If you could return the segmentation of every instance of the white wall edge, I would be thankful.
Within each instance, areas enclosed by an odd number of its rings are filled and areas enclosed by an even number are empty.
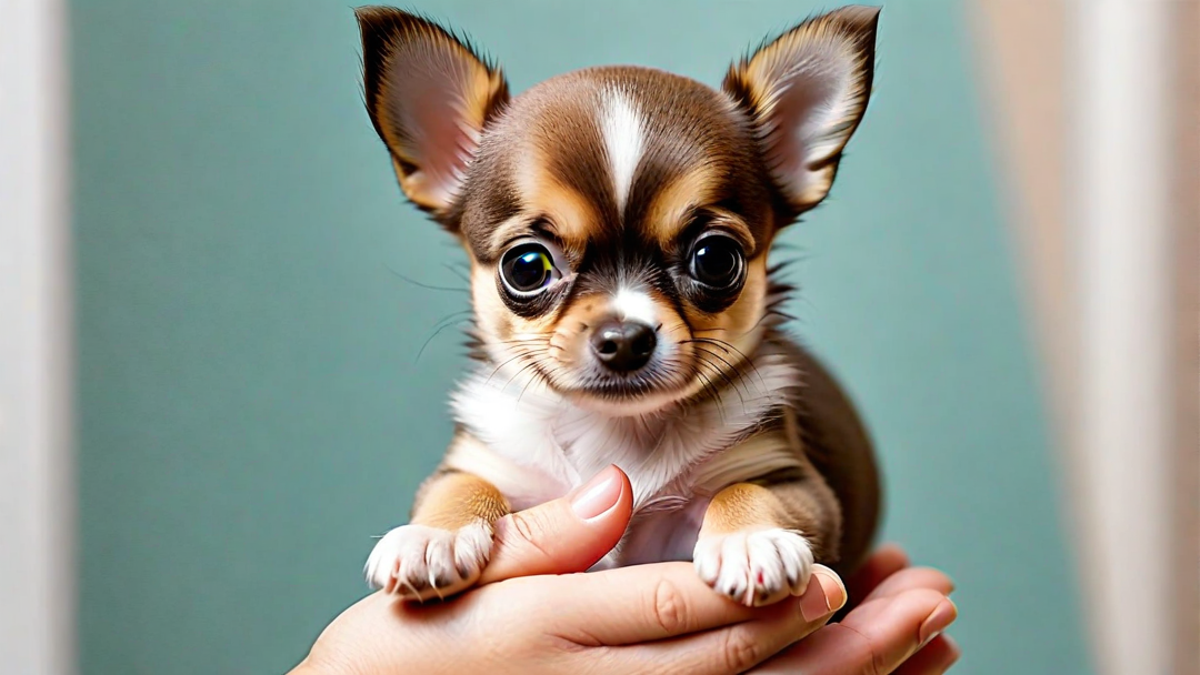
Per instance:
[[[1077,298],[1080,304],[1077,362],[1078,406],[1074,427],[1083,530],[1080,535],[1088,618],[1099,670],[1106,675],[1167,675],[1171,666],[1170,538],[1170,379],[1172,280],[1169,137],[1171,128],[1169,0],[1075,0],[1069,24],[1071,35],[1071,141],[1067,165],[1078,248]]]
[[[0,0],[0,600],[0,671],[23,675],[65,675],[76,670],[74,630],[74,494],[71,443],[71,340],[69,292],[73,275],[69,262],[68,168],[65,4],[60,0]]]

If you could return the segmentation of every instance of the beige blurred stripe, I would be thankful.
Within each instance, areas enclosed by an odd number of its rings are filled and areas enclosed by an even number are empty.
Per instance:
[[[972,0],[970,18],[983,86],[984,108],[998,140],[996,151],[1002,163],[1007,212],[1040,354],[1060,448],[1070,520],[1074,534],[1095,661],[1101,673],[1143,675],[1133,664],[1169,664],[1167,672],[1177,675],[1200,675],[1200,46],[1200,0],[1074,0]],[[1162,358],[1146,357],[1139,362],[1166,365],[1164,433],[1159,447],[1125,449],[1122,460],[1106,453],[1104,469],[1094,467],[1097,434],[1095,412],[1112,404],[1096,398],[1096,384],[1120,381],[1120,371],[1094,372],[1097,345],[1113,345],[1111,338],[1080,333],[1083,324],[1112,328],[1112,315],[1096,314],[1097,288],[1084,285],[1138,271],[1137,267],[1108,272],[1091,254],[1112,255],[1110,230],[1114,222],[1080,196],[1127,208],[1143,197],[1149,242],[1164,228],[1169,251],[1162,281],[1136,286],[1153,302],[1160,288],[1167,304],[1161,346]],[[1171,616],[1150,618],[1148,623],[1170,628],[1161,648],[1131,635],[1129,617],[1110,616],[1123,590],[1113,584],[1130,562],[1105,560],[1115,544],[1114,523],[1104,521],[1104,497],[1120,490],[1122,462],[1144,464],[1160,456],[1163,466],[1134,471],[1141,492],[1158,483],[1170,493],[1160,507],[1139,505],[1138,514],[1161,513],[1163,537],[1144,535],[1143,542],[1161,541],[1160,551],[1126,551],[1149,563],[1143,568],[1156,576],[1169,575],[1150,584],[1166,591],[1161,601],[1139,600],[1145,609],[1162,606]],[[1137,18],[1141,12],[1161,13],[1166,43],[1160,56],[1128,51],[1122,66],[1157,62],[1170,69],[1161,88],[1128,79],[1130,72],[1102,71],[1107,93],[1125,87],[1163,100],[1131,103],[1120,110],[1081,110],[1075,103],[1110,100],[1102,93],[1080,88],[1081,75],[1097,76],[1094,58],[1113,56],[1094,52],[1098,29],[1126,39],[1144,39],[1152,29],[1097,22],[1097,12]],[[1161,198],[1143,174],[1137,183],[1144,192],[1126,198],[1089,194],[1085,183],[1114,175],[1105,168],[1080,178],[1080,158],[1100,156],[1077,142],[1097,141],[1111,150],[1123,142],[1077,132],[1082,122],[1137,138],[1161,138],[1161,161],[1135,157],[1119,160],[1128,171],[1142,166],[1171,185]],[[1163,129],[1140,133],[1127,115],[1132,110],[1156,111],[1161,106],[1165,119],[1136,120]],[[1155,429],[1156,422],[1133,418],[1111,429]],[[1118,264],[1151,260],[1133,251]],[[1081,53],[1081,37],[1092,41],[1093,52]],[[1131,384],[1145,384],[1154,378],[1134,375]],[[1090,345],[1092,360],[1079,356]],[[1139,334],[1156,336],[1154,327]],[[1129,49],[1129,41],[1111,49]]]
[[[1062,3],[1054,0],[975,0],[970,7],[980,70],[985,76],[981,89],[986,114],[999,141],[994,148],[1007,171],[1004,175],[1008,221],[1011,225],[1025,282],[1023,291],[1036,317],[1035,328],[1047,367],[1054,406],[1069,403],[1068,379],[1061,375],[1071,362],[1075,306],[1069,272],[1069,234],[1065,218],[1065,139],[1064,135],[1065,33],[1065,11]]]

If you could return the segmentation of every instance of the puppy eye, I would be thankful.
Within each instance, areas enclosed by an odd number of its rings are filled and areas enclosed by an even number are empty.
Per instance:
[[[704,285],[717,289],[724,289],[736,285],[741,279],[744,268],[744,256],[740,245],[731,237],[721,234],[711,234],[703,237],[697,241],[692,250],[689,271],[692,277]]]
[[[500,268],[501,278],[506,288],[517,297],[535,295],[551,285],[557,279],[562,278],[562,274],[555,264],[553,255],[542,243],[528,242],[514,247],[504,254]]]

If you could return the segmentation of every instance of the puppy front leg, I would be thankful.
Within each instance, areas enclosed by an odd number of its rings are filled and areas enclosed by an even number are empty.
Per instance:
[[[450,469],[443,469],[425,481],[418,492],[411,523],[391,530],[377,543],[368,560],[365,571],[368,580],[374,586],[409,600],[423,601],[435,597],[442,598],[466,590],[478,580],[490,556],[494,521],[510,512],[507,501],[496,487],[478,476]]]
[[[790,594],[801,595],[808,584],[814,559],[830,562],[835,555],[841,515],[834,494],[815,471],[779,482],[761,481],[734,484],[717,493],[708,506],[693,554],[694,564],[702,579],[716,590],[747,606],[759,606],[774,603]]]

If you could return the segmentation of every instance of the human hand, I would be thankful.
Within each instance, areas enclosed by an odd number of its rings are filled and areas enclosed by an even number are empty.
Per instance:
[[[572,495],[499,520],[492,556],[478,587],[444,603],[416,607],[379,592],[356,603],[331,623],[292,675],[407,673],[688,673],[722,675],[744,672],[821,627],[845,602],[847,593],[835,573],[818,565],[805,594],[764,608],[746,608],[712,592],[687,563],[667,563],[622,568],[589,574],[570,574],[588,569],[618,542],[632,513],[632,490],[625,475],[613,467]]]
[[[777,675],[801,673],[805,675],[847,675],[857,673],[908,675],[937,675],[947,671],[957,660],[960,653],[956,644],[947,636],[940,634],[957,616],[957,609],[948,596],[954,588],[950,579],[939,571],[927,568],[910,568],[904,551],[895,546],[884,546],[879,549],[847,583],[854,606],[841,621],[824,626],[805,639],[751,672],[756,675]]]

